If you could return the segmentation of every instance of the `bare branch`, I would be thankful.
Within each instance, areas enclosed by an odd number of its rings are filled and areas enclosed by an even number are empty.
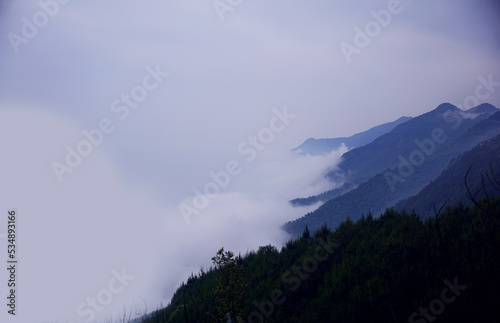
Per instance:
[[[496,178],[495,174],[493,170],[491,162],[489,164],[489,169],[491,173],[491,178],[488,173],[489,172],[486,172],[488,179],[490,183],[494,188],[495,190],[500,191],[500,183]]]
[[[467,179],[472,168],[473,164],[471,165],[470,165],[466,173],[464,178],[464,182],[467,192],[467,198],[470,200],[477,206],[477,201],[475,200],[475,196],[473,196],[471,192],[471,187],[470,189],[468,182],[467,184]]]
[[[488,200],[489,200],[489,195],[487,194],[486,187],[484,179],[484,176],[482,172],[481,174],[481,181],[482,185],[481,189]]]
[[[434,213],[435,214],[435,218],[438,219],[439,216],[445,206],[448,205],[449,200],[447,199],[442,205],[439,209],[439,210],[436,211],[436,207],[434,203],[433,205]]]

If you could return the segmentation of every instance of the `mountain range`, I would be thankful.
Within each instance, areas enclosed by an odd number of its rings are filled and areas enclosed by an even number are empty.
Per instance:
[[[330,178],[345,181],[341,187],[307,199],[299,199],[291,201],[296,207],[327,199],[318,209],[284,225],[285,230],[295,236],[303,232],[306,225],[313,232],[326,223],[332,230],[347,218],[356,219],[370,212],[374,215],[379,215],[386,209],[409,197],[416,195],[427,185],[441,174],[453,159],[470,150],[480,143],[500,134],[500,111],[488,103],[463,111],[450,104],[446,103],[440,105],[434,110],[397,125],[389,132],[375,139],[367,145],[353,149],[345,153],[338,168],[326,175]]]
[[[227,322],[428,322],[438,318],[444,322],[496,322],[497,316],[500,256],[500,143],[500,111],[488,103],[463,111],[450,104],[443,104],[431,111],[401,123],[366,144],[345,153],[339,168],[326,175],[332,179],[344,181],[341,187],[309,199],[330,198],[315,211],[283,226],[293,237],[279,249],[270,245],[236,256],[222,248],[212,260],[215,266],[191,275],[176,291],[168,305],[132,321],[137,323],[170,322]]]

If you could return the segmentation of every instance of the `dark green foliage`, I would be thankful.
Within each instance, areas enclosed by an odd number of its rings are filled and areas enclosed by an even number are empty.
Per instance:
[[[322,226],[313,234],[305,232],[297,239],[288,241],[279,252],[274,246],[265,246],[236,259],[237,264],[245,267],[244,278],[249,284],[246,297],[243,301],[242,322],[259,322],[261,317],[265,322],[408,322],[411,315],[415,312],[414,322],[427,322],[418,313],[420,308],[428,308],[432,301],[441,298],[447,282],[467,286],[439,315],[433,315],[436,322],[496,322],[500,300],[500,278],[498,271],[500,264],[500,198],[490,198],[473,207],[461,205],[445,208],[439,215],[423,220],[417,214],[388,210],[376,219],[369,213],[355,222],[347,219],[333,232],[327,226]],[[147,319],[143,322],[186,322],[185,309],[190,322],[211,322],[207,312],[217,313],[217,305],[213,301],[220,269],[212,268],[207,272],[193,276],[176,291],[169,306],[155,313],[160,320]],[[326,242],[334,242],[339,245],[330,245],[330,252],[322,246]],[[444,294],[448,297],[453,295],[449,291]]]
[[[243,280],[244,267],[238,264],[231,251],[224,252],[224,248],[221,248],[212,259],[212,261],[219,273],[217,280],[217,285],[214,292],[214,298],[218,313],[218,317],[216,319],[210,312],[208,313],[215,321],[226,322],[226,315],[229,314],[233,319],[241,316],[241,308],[245,294],[246,286]]]

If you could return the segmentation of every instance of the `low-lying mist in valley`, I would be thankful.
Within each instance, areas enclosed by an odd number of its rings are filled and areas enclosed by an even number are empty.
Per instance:
[[[77,141],[81,136],[77,127],[72,127],[55,117],[23,109],[1,111],[1,144],[15,152],[5,160],[6,166],[2,170],[3,183],[16,183],[10,186],[2,185],[1,196],[14,205],[30,205],[19,208],[20,237],[31,237],[19,246],[20,269],[26,294],[20,289],[24,305],[33,310],[19,315],[27,319],[54,319],[54,312],[64,322],[69,319],[78,322],[87,319],[116,317],[124,312],[142,313],[166,304],[179,284],[191,274],[211,266],[210,259],[221,247],[243,254],[269,243],[279,248],[290,238],[281,228],[284,222],[300,217],[318,206],[294,208],[287,202],[291,199],[317,194],[336,185],[323,176],[339,162],[344,149],[322,156],[303,156],[289,151],[289,147],[275,147],[271,144],[250,163],[241,163],[241,173],[231,178],[229,184],[209,199],[208,205],[186,223],[179,210],[179,203],[165,203],[159,199],[153,199],[134,187],[133,181],[116,172],[116,159],[110,158],[105,146],[96,148],[60,185],[50,166],[66,144]],[[205,185],[206,177],[192,183],[193,187]],[[187,196],[183,201],[189,201],[194,196]],[[120,280],[115,279],[118,272],[122,276]],[[190,172],[187,168],[178,172]]]

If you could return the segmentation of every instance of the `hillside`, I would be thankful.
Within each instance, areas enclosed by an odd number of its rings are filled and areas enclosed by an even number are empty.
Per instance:
[[[458,206],[446,209],[439,218],[428,218],[425,222],[416,214],[386,211],[378,220],[369,215],[355,222],[346,220],[333,232],[324,227],[313,235],[306,231],[297,239],[288,241],[280,251],[270,245],[236,258],[236,267],[243,270],[242,280],[247,286],[236,291],[245,295],[239,308],[243,314],[239,322],[353,322],[424,322],[424,317],[441,322],[496,322],[498,313],[500,278],[497,271],[500,265],[500,199],[494,198],[481,203],[481,208]],[[169,305],[144,318],[143,323],[172,322],[216,322],[212,318],[218,316],[220,322],[226,322],[224,313],[217,313],[214,297],[220,270],[212,269],[192,275],[175,293]]]
[[[438,209],[444,205],[454,205],[462,201],[467,205],[472,205],[471,201],[467,199],[467,190],[465,184],[465,175],[468,171],[467,182],[471,193],[477,196],[478,199],[485,196],[486,194],[491,195],[495,193],[495,187],[500,189],[500,135],[490,140],[461,155],[448,166],[439,177],[434,180],[416,195],[399,202],[394,207],[394,209],[401,210],[414,210],[423,217],[427,218],[434,215],[434,208]]]
[[[289,201],[291,205],[295,207],[306,206],[314,204],[318,202],[325,202],[339,196],[352,190],[358,186],[351,182],[345,182],[343,185],[335,189],[330,190],[322,193],[318,195],[312,196],[305,198],[297,198]]]
[[[295,236],[301,233],[307,224],[313,233],[325,223],[331,228],[335,228],[348,217],[355,220],[360,218],[362,214],[372,213],[377,216],[387,208],[406,198],[415,195],[434,179],[439,176],[449,163],[460,154],[471,149],[481,142],[489,139],[500,134],[500,112],[485,118],[463,132],[453,135],[453,129],[439,137],[434,138],[442,143],[434,142],[434,148],[431,150],[430,139],[425,137],[420,141],[429,143],[427,146],[413,144],[413,150],[404,155],[399,155],[400,164],[390,169],[385,169],[354,189],[326,202],[316,210],[284,225],[285,230]],[[423,158],[418,163],[410,164],[409,160],[416,160],[415,155]],[[386,156],[387,160],[393,157]]]
[[[489,117],[500,110],[489,104],[483,104],[464,112],[451,104],[445,103],[433,110],[399,125],[388,133],[377,138],[369,144],[349,151],[342,156],[343,160],[339,166],[340,170],[334,170],[326,176],[333,180],[344,177],[347,187],[353,188],[366,181],[380,172],[396,167],[401,163],[400,156],[408,156],[417,148],[416,141],[421,143],[427,139],[431,138],[434,129],[441,129],[445,132],[446,140],[442,145],[446,146],[451,142],[457,142],[457,138],[461,136],[476,124]],[[320,201],[324,202],[339,196],[349,190],[335,189],[323,193],[319,195],[306,198],[298,198],[291,201],[294,206],[310,205]],[[458,147],[456,154],[466,151]],[[492,137],[484,134],[479,134],[487,139]]]
[[[319,139],[309,138],[303,144],[291,150],[306,155],[306,154],[313,155],[323,155],[340,148],[342,144],[346,145],[349,150],[358,147],[363,146],[371,142],[378,137],[391,131],[394,127],[411,119],[411,117],[402,117],[394,121],[377,126],[376,126],[364,132],[358,133],[350,137],[328,138],[323,138]]]
[[[440,105],[435,109],[398,126],[388,133],[374,140],[371,144],[351,150],[343,155],[343,161],[339,167],[349,176],[350,181],[357,183],[363,182],[375,175],[389,168],[394,168],[400,164],[399,156],[409,156],[417,147],[415,141],[422,141],[431,137],[434,129],[443,129],[447,138],[447,143],[452,141],[468,131],[472,127],[492,114],[486,113],[477,116],[473,119],[460,117],[463,111],[450,104],[446,103]]]

